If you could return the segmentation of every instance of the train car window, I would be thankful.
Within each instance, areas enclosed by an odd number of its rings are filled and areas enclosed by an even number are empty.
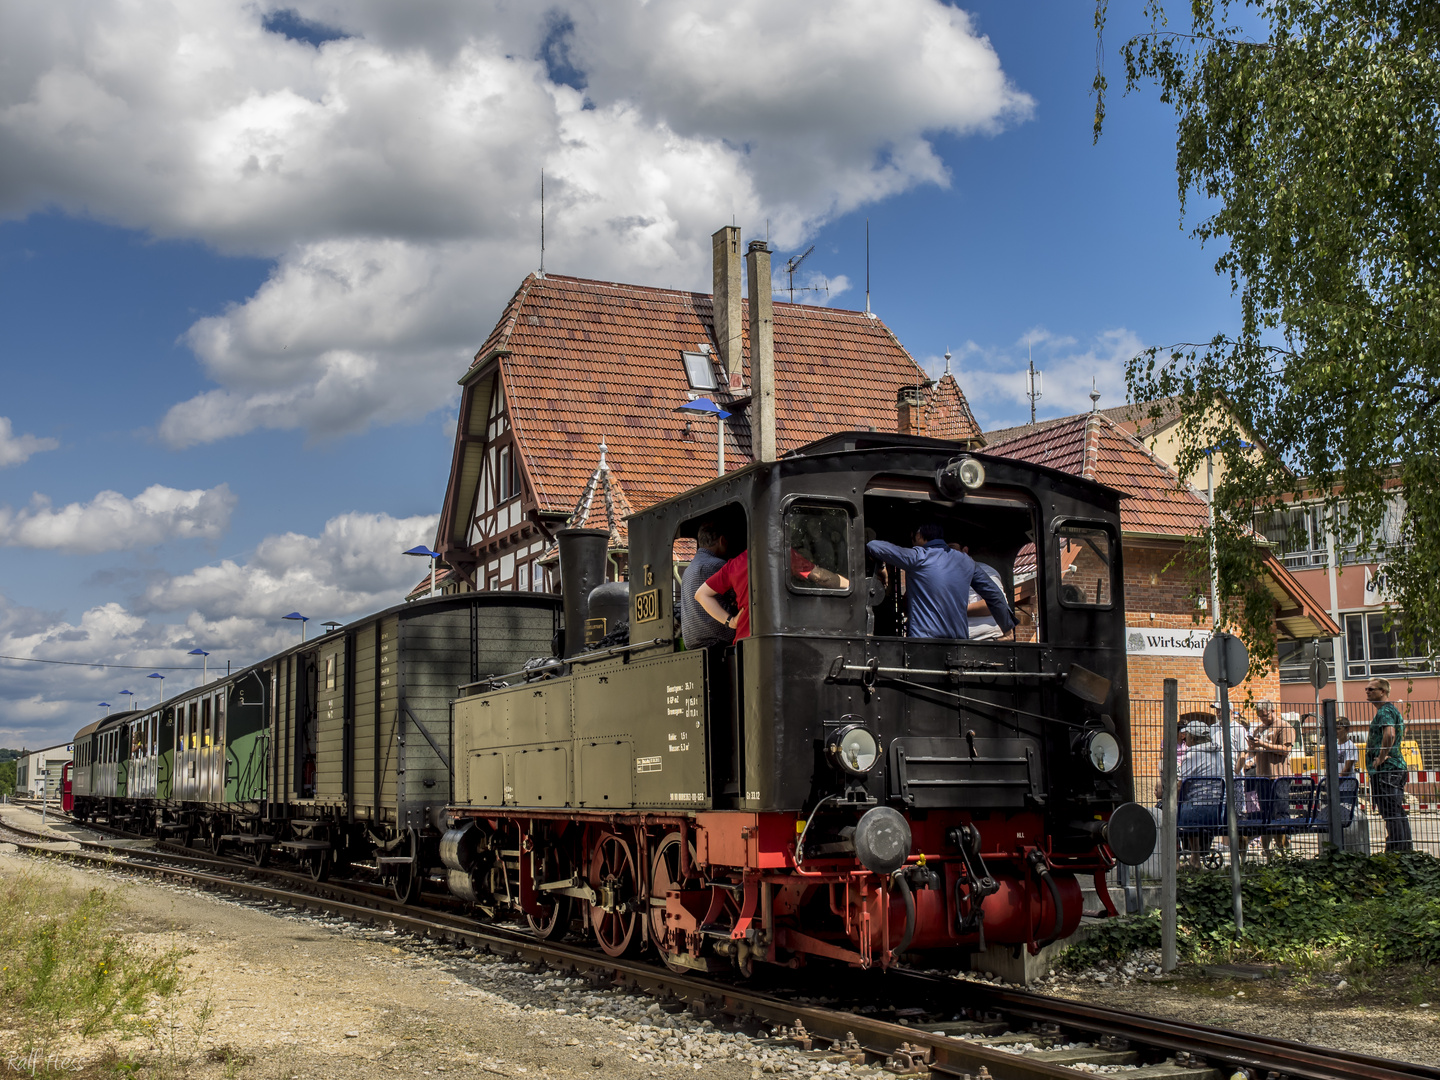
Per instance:
[[[326,657],[325,664],[325,688],[333,691],[336,687],[336,670],[337,656],[333,654]]]
[[[787,583],[793,591],[847,593],[851,585],[850,546],[851,516],[846,508],[833,505],[797,504],[786,510],[785,519],[789,563]]]
[[[1113,541],[1109,530],[1098,525],[1067,523],[1056,528],[1058,566],[1059,596],[1062,606],[1107,608],[1113,605]]]
[[[207,697],[201,701],[201,735],[200,746],[207,748],[212,745],[211,724],[211,699]]]

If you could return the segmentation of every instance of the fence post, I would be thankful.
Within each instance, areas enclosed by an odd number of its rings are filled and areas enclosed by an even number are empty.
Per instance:
[[[1244,853],[1239,840],[1237,790],[1233,741],[1231,734],[1231,708],[1228,691],[1230,686],[1223,678],[1218,684],[1221,704],[1220,721],[1224,757],[1223,766],[1225,787],[1227,831],[1230,854],[1230,872],[1232,891],[1232,907],[1237,935],[1244,931],[1241,874],[1241,861]]]
[[[1178,862],[1178,772],[1177,765],[1178,721],[1178,684],[1176,679],[1165,679],[1163,686],[1162,751],[1161,768],[1162,794],[1161,863],[1162,970],[1169,972],[1177,966],[1177,884]]]
[[[1322,734],[1326,757],[1326,785],[1328,794],[1327,813],[1329,842],[1336,851],[1343,850],[1342,821],[1336,807],[1340,797],[1337,754],[1338,750],[1337,729],[1337,703],[1335,699],[1327,699],[1322,704]]]

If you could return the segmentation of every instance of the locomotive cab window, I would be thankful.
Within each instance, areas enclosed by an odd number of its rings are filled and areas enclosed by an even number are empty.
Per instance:
[[[785,513],[785,529],[788,545],[788,561],[787,584],[792,591],[845,593],[850,590],[850,512],[843,507],[831,504],[800,503],[791,506]]]
[[[870,480],[864,498],[866,553],[864,588],[870,610],[869,632],[877,637],[928,637],[911,622],[911,572],[905,568],[914,549],[942,540],[949,549],[963,552],[1006,597],[1015,623],[1013,632],[1001,631],[1002,623],[973,585],[965,602],[968,642],[1036,643],[1044,640],[1040,608],[1036,601],[1035,544],[1039,511],[1029,491],[992,486],[969,492],[957,498],[940,491],[930,477],[879,474]],[[941,535],[921,543],[921,529],[928,535],[938,529]],[[881,541],[880,547],[870,547],[869,541]]]
[[[1055,532],[1058,564],[1059,598],[1062,605],[1069,607],[1108,608],[1113,604],[1114,542],[1109,530],[1096,524],[1068,522],[1057,527]]]

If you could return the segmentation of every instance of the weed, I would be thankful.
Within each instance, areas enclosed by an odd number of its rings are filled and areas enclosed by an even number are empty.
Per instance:
[[[87,1037],[133,1024],[155,1001],[174,997],[180,990],[179,950],[169,949],[157,954],[138,947],[124,936],[120,911],[113,897],[99,888],[83,891],[67,887],[45,872],[29,872],[0,880],[0,999],[33,1037],[42,1039],[68,1027]]]

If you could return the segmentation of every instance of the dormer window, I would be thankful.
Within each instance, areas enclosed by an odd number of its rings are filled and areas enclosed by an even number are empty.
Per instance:
[[[709,355],[701,352],[682,351],[681,356],[689,388],[698,391],[715,391],[718,387],[713,364]]]

